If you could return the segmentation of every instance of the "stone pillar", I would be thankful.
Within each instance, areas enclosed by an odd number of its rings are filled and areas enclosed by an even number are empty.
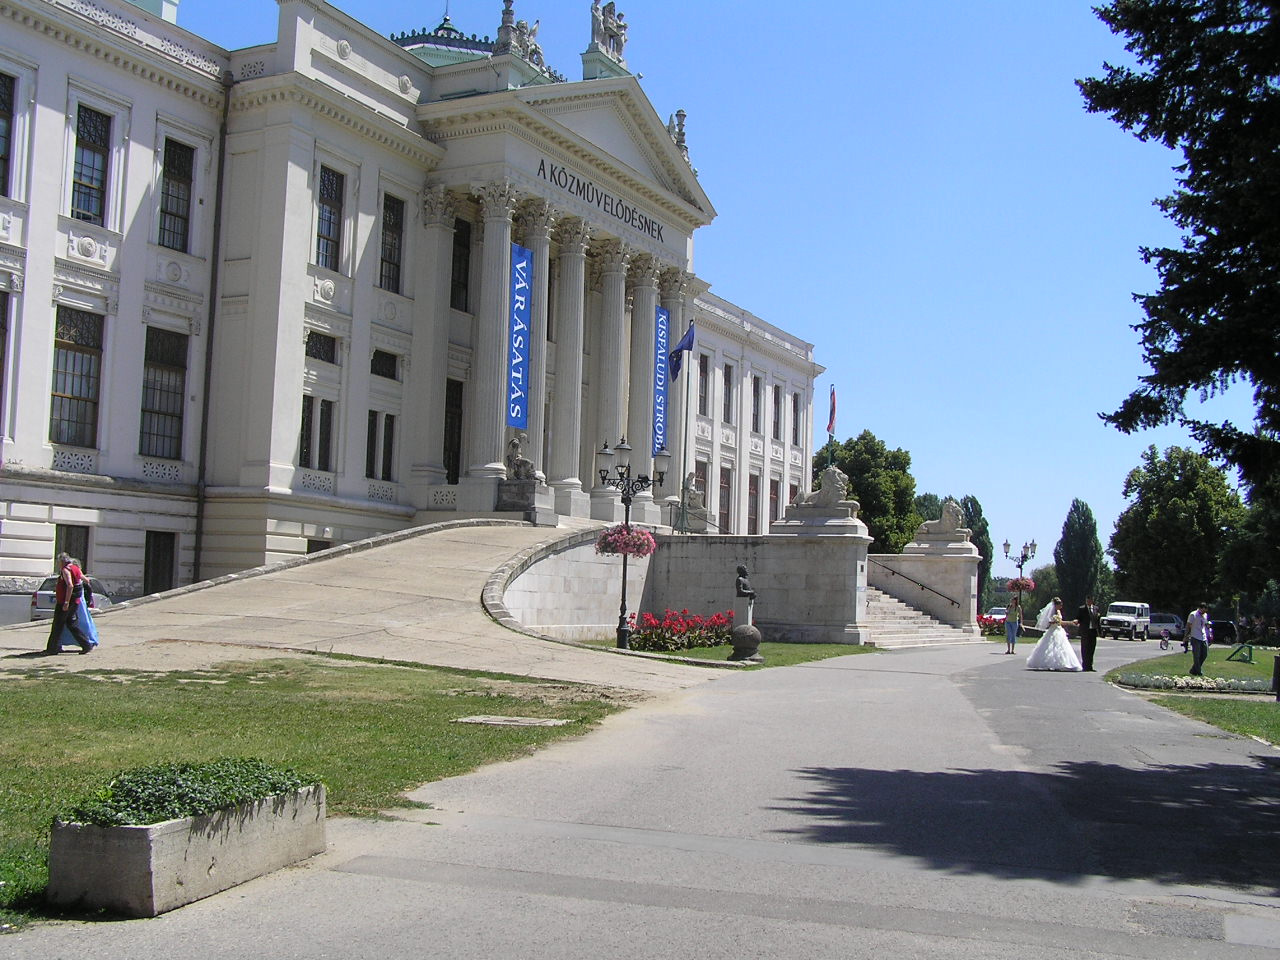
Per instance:
[[[512,220],[516,193],[508,182],[493,182],[480,188],[484,232],[480,302],[475,318],[472,364],[473,385],[469,435],[466,452],[468,492],[460,491],[459,508],[470,511],[488,511],[494,508],[497,481],[505,478],[503,378],[507,321]]]
[[[442,185],[426,184],[422,196],[423,234],[414,266],[418,277],[414,300],[412,353],[413,359],[407,370],[404,408],[409,474],[409,492],[412,505],[419,511],[430,507],[428,487],[446,482],[443,460],[443,436],[450,325],[450,296],[453,236],[457,203]]]
[[[546,464],[540,462],[544,448],[547,359],[548,287],[550,267],[550,233],[557,217],[545,200],[536,199],[526,206],[520,217],[520,228],[525,244],[533,252],[533,280],[531,300],[529,357],[530,379],[528,385],[528,445],[524,454],[534,461],[539,481],[546,482]]]
[[[585,257],[589,236],[587,225],[581,220],[574,219],[563,223],[559,230],[559,278],[556,309],[557,333],[555,389],[552,400],[552,446],[548,474],[550,484],[555,494],[555,509],[561,516],[589,516],[589,501],[578,474],[581,439],[581,398],[583,375]]]
[[[667,448],[671,456],[668,475],[663,485],[655,488],[655,500],[666,501],[668,509],[663,521],[675,527],[679,509],[681,485],[685,476],[693,470],[693,456],[687,445],[690,407],[689,401],[693,399],[690,386],[696,386],[697,368],[697,347],[683,354],[680,377],[669,381],[668,390]],[[688,326],[684,311],[684,299],[687,274],[678,268],[670,268],[662,271],[660,279],[661,306],[669,312],[671,349],[684,335]]]
[[[603,440],[614,446],[625,435],[626,423],[623,401],[627,375],[626,359],[626,277],[631,251],[617,240],[611,240],[602,245],[601,254],[602,281],[602,310],[597,367],[598,374],[593,385],[597,406],[599,439],[592,438],[596,446]],[[616,523],[624,518],[618,490],[600,485],[597,479],[591,493],[591,517]]]
[[[631,277],[633,285],[633,301],[631,325],[627,431],[628,440],[632,447],[631,460],[632,475],[652,476],[654,463],[652,452],[653,434],[653,403],[657,294],[657,265],[651,257],[645,255],[634,259],[631,266]],[[643,523],[656,524],[662,521],[655,503],[654,489],[636,495],[632,508],[632,519]]]

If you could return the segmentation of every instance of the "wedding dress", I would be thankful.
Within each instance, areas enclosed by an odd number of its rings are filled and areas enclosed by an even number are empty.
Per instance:
[[[1070,642],[1063,626],[1060,613],[1051,602],[1041,612],[1036,624],[1046,631],[1027,659],[1027,668],[1035,670],[1066,671],[1082,671],[1082,664]]]

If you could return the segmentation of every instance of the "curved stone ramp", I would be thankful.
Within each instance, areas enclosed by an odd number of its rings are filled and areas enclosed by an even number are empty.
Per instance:
[[[481,605],[481,593],[494,572],[523,550],[581,532],[583,524],[569,522],[554,530],[513,521],[452,521],[399,532],[121,604],[97,619],[103,647],[94,656],[22,659],[21,666],[101,667],[110,665],[112,651],[139,644],[176,640],[303,652],[338,653],[662,693],[692,686],[718,675],[704,668],[551,642],[513,631],[494,622]],[[41,650],[48,632],[47,622],[0,629],[0,649],[8,652]],[[154,666],[164,670],[164,651],[157,647]],[[3,666],[17,667],[11,655]]]

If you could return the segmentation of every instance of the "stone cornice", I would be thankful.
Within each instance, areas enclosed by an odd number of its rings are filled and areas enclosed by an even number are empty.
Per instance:
[[[371,142],[396,151],[424,167],[428,172],[434,169],[445,154],[445,150],[402,125],[377,115],[365,107],[316,81],[295,72],[246,82],[236,87],[231,106],[233,114],[243,114],[275,104],[292,103],[345,126]]]
[[[539,149],[556,148],[568,158],[582,164],[595,175],[608,180],[615,189],[644,199],[655,208],[664,211],[689,232],[710,222],[715,215],[708,202],[706,211],[685,197],[655,188],[629,169],[613,162],[584,139],[523,102],[501,94],[502,99],[496,103],[491,97],[480,98],[486,103],[466,104],[472,109],[464,110],[458,100],[419,106],[418,115],[426,127],[426,136],[437,143],[477,136],[503,134],[518,136]]]
[[[44,5],[39,9],[0,0],[0,23],[10,23],[15,28],[25,29],[64,43],[80,55],[103,61],[142,80],[148,81],[212,109],[220,109],[223,99],[222,85],[218,76],[168,56],[169,52],[144,46],[126,36],[99,35],[110,30],[110,26],[79,19],[72,9]],[[192,56],[190,51],[174,42],[172,54]]]

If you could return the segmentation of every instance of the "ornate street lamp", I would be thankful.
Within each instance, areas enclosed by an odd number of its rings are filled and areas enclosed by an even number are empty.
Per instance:
[[[1007,538],[1002,545],[1005,558],[1014,562],[1018,569],[1018,606],[1020,611],[1022,607],[1021,601],[1022,595],[1023,569],[1026,563],[1035,556],[1037,545],[1033,538],[1029,544],[1024,542],[1019,553],[1016,558],[1010,555],[1011,546]]]
[[[624,528],[630,532],[630,511],[634,495],[650,489],[654,483],[662,484],[671,458],[667,450],[663,448],[653,455],[655,479],[645,475],[632,476],[629,460],[631,449],[624,436],[612,450],[606,441],[596,455],[599,476],[601,485],[619,490],[624,508]],[[624,550],[623,555],[620,611],[616,633],[616,645],[618,649],[629,649],[629,640],[631,629],[627,622],[627,577],[628,555]],[[616,455],[619,459],[615,466],[610,467]]]

